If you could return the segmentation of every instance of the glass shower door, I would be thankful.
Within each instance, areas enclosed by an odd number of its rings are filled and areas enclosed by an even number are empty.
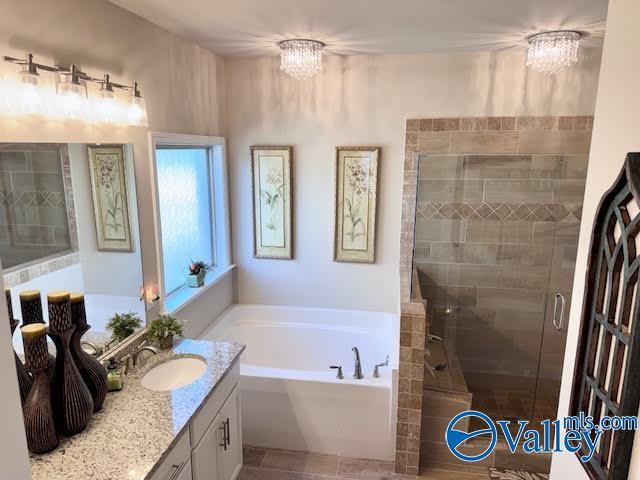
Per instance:
[[[547,309],[560,187],[563,177],[563,156],[535,155],[485,155],[427,155],[420,158],[415,231],[414,265],[418,273],[422,296],[426,299],[431,332],[443,338],[450,370],[459,369],[463,381],[454,383],[472,394],[472,406],[496,419],[517,420],[534,416],[540,358]],[[434,380],[426,378],[427,385]]]
[[[566,340],[566,335],[573,284],[584,193],[588,155],[565,155],[563,159],[563,173],[558,192],[558,205],[549,282],[548,297],[540,356],[540,365],[535,397],[534,418],[539,420],[556,417],[557,412]]]

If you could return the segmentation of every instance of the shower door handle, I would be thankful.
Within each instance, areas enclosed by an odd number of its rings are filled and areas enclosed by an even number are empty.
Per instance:
[[[553,313],[553,319],[552,319],[554,327],[559,331],[562,329],[564,318],[565,302],[565,298],[561,293],[556,293],[555,297]],[[557,314],[559,300],[561,305],[560,310],[560,317],[558,323]]]

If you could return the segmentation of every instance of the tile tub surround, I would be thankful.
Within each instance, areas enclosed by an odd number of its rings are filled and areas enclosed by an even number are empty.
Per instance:
[[[548,155],[559,154],[585,155],[589,151],[593,117],[587,116],[497,116],[487,117],[419,118],[407,119],[406,126],[401,223],[400,268],[401,306],[401,318],[410,318],[423,323],[428,334],[432,319],[427,317],[426,313],[419,303],[412,301],[411,281],[414,250],[418,254],[429,254],[429,247],[425,245],[415,245],[414,240],[416,225],[416,200],[418,184],[418,163],[421,155],[499,154],[503,155],[530,154]],[[419,464],[419,456],[409,456],[402,434],[407,430],[398,427],[398,439],[396,451],[396,472],[414,472]],[[411,382],[411,368],[400,370],[399,383]],[[451,205],[444,211],[453,216],[456,208],[462,208],[471,215],[465,205]],[[463,198],[458,203],[473,202],[477,199]],[[578,168],[571,168],[570,172],[582,175]],[[422,417],[422,408],[417,411],[418,417]],[[405,349],[405,360],[409,358]],[[473,205],[479,209],[483,205]],[[442,189],[450,187],[443,184]]]
[[[394,473],[394,462],[386,462],[325,455],[299,451],[265,449],[253,447],[245,447],[243,456],[244,460],[244,465],[237,480],[406,480],[417,477],[411,475]],[[470,467],[469,471],[455,470],[440,468],[428,468],[421,471],[419,478],[430,480],[489,480],[488,467]]]
[[[190,421],[213,392],[223,377],[238,360],[244,349],[243,345],[226,342],[183,340],[177,347],[149,358],[147,365],[134,374],[125,376],[125,385],[122,391],[108,393],[102,411],[95,414],[87,429],[74,437],[62,438],[58,449],[48,454],[31,456],[32,480],[60,478],[71,480],[105,480],[116,479],[141,480],[149,478],[174,442],[188,427]],[[142,387],[141,380],[145,373],[158,363],[176,356],[196,356],[207,360],[207,369],[201,377],[187,386],[168,392],[155,392]]]

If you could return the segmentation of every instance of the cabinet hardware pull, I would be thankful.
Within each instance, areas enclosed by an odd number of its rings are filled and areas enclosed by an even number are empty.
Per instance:
[[[227,441],[229,446],[231,445],[231,441],[230,426],[230,422],[229,418],[226,419],[227,433]]]
[[[178,464],[174,464],[172,465],[173,473],[170,475],[169,480],[175,480],[180,472],[186,461],[183,460],[183,461]]]
[[[223,436],[222,443],[219,444],[219,446],[222,446],[226,452],[227,448],[227,424],[225,420],[220,428],[223,432]]]

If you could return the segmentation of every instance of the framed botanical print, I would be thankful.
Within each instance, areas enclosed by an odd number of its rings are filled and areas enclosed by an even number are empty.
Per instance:
[[[338,147],[336,158],[336,200],[334,244],[334,261],[347,262],[374,263],[375,259],[375,247],[378,168],[381,147]]]
[[[287,259],[293,259],[292,225],[292,146],[251,146],[251,160],[253,195],[254,258]]]
[[[130,226],[126,166],[123,146],[88,146],[88,151],[94,212],[96,226],[97,248],[101,251],[112,251],[129,252],[133,251]]]

